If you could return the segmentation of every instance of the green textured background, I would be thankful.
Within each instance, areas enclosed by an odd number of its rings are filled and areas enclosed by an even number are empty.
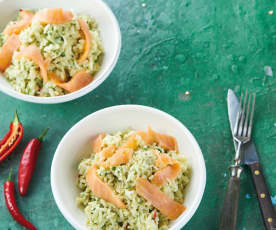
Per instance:
[[[17,100],[0,93],[0,134],[1,138],[7,131],[9,122],[13,119],[13,108],[17,108],[25,129],[23,141],[9,159],[0,164],[0,184],[3,184],[11,167],[16,170],[24,147],[30,138],[38,136],[46,126],[51,128],[40,154],[35,174],[27,197],[22,198],[17,194],[19,207],[25,215],[29,219],[40,229],[45,230],[55,228],[61,230],[72,229],[57,208],[52,195],[50,185],[50,166],[56,148],[62,137],[70,127],[87,115],[100,109],[113,105],[134,103],[156,107],[173,115],[187,126],[197,139],[202,149],[207,167],[207,185],[203,199],[195,215],[183,229],[188,230],[212,230],[217,229],[220,208],[223,202],[228,172],[227,168],[234,154],[234,150],[228,123],[226,101],[227,89],[232,88],[237,93],[246,88],[257,93],[257,103],[255,120],[254,137],[271,193],[276,198],[276,76],[267,76],[264,71],[264,66],[269,66],[276,70],[276,3],[272,0],[234,0],[230,1],[212,0],[171,0],[145,1],[146,5],[142,5],[143,1],[133,0],[107,0],[119,20],[122,34],[122,49],[118,63],[111,75],[104,83],[90,94],[71,102],[55,105],[41,105],[28,103]],[[238,230],[259,230],[263,228],[255,193],[247,169],[243,175],[238,223]],[[22,229],[12,219],[5,207],[3,196],[3,189],[1,185],[0,192],[0,229],[7,230]],[[189,98],[185,94],[186,90],[190,92]],[[271,10],[275,11],[272,15],[267,13]]]

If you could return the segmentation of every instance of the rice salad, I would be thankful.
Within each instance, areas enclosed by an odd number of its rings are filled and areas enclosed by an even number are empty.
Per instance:
[[[142,197],[138,195],[135,189],[136,183],[136,178],[141,177],[151,180],[158,169],[155,163],[157,159],[156,151],[160,154],[166,154],[174,160],[180,162],[181,169],[176,179],[170,181],[159,189],[166,194],[172,199],[182,204],[185,198],[185,189],[190,180],[191,174],[191,170],[185,157],[175,151],[166,151],[155,143],[151,145],[147,145],[140,136],[136,136],[138,147],[133,153],[131,160],[126,164],[113,167],[107,169],[103,167],[97,168],[97,173],[101,180],[113,188],[115,192],[126,205],[126,209],[121,209],[116,207],[112,204],[100,198],[95,196],[89,187],[86,180],[86,175],[89,169],[94,163],[102,160],[101,152],[95,153],[93,151],[90,157],[81,161],[78,167],[78,176],[77,187],[81,190],[77,199],[78,206],[84,210],[87,218],[87,226],[92,230],[116,230],[120,229],[147,230],[164,230],[169,229],[170,219],[164,215],[149,202]],[[112,134],[107,134],[103,139],[101,145],[103,149],[114,144],[117,148],[123,145],[136,131],[129,129]]]
[[[103,56],[103,49],[99,30],[97,24],[93,18],[87,15],[77,15],[73,13],[73,18],[69,22],[58,24],[43,24],[33,20],[30,25],[18,34],[21,43],[18,50],[14,52],[11,63],[2,75],[9,81],[14,90],[24,94],[47,97],[52,96],[59,96],[68,93],[66,90],[61,87],[57,86],[56,82],[51,80],[45,82],[41,76],[40,69],[38,65],[28,58],[24,57],[18,59],[16,56],[20,50],[31,45],[35,45],[41,52],[44,59],[50,61],[47,67],[47,72],[53,73],[59,77],[61,81],[66,82],[70,81],[74,75],[83,69],[93,77],[100,69]],[[85,44],[85,40],[78,21],[80,18],[85,22],[89,29],[89,33],[91,34],[91,47],[88,54],[88,58],[79,64],[78,59],[83,51]],[[0,49],[8,38],[6,34],[0,32]],[[20,19],[19,17],[16,21],[10,22],[9,25],[16,24]],[[38,11],[32,11],[34,14]]]

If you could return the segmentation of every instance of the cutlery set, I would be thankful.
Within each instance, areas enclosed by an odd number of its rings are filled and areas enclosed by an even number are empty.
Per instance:
[[[266,184],[254,143],[251,137],[252,131],[254,112],[256,94],[248,94],[247,91],[241,96],[239,101],[233,91],[229,88],[227,97],[228,113],[236,154],[235,155],[234,162],[230,167],[230,175],[220,220],[219,230],[232,230],[236,229],[237,217],[240,192],[240,182],[241,184],[240,176],[243,170],[242,166],[247,165],[250,169],[259,204],[264,225],[266,230],[276,230],[276,216],[270,196],[270,194]]]

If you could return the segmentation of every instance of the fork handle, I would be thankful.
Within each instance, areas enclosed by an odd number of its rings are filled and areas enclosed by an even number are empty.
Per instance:
[[[220,221],[219,230],[235,230],[237,221],[238,206],[239,202],[240,194],[240,178],[236,176],[231,175],[228,182],[227,190],[225,198],[223,207]]]
[[[266,230],[271,230],[276,229],[276,216],[271,199],[269,191],[265,181],[264,175],[263,174],[259,163],[255,163],[250,165],[249,166],[251,171],[254,184],[257,194],[259,205],[261,211],[262,217],[265,227]]]

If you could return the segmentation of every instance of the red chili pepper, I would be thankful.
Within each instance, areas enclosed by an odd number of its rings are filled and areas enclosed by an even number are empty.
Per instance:
[[[156,222],[157,214],[156,209],[153,213],[153,219],[156,224]]]
[[[44,130],[44,131],[39,138],[34,138],[30,140],[25,149],[22,155],[19,167],[18,174],[18,181],[19,191],[20,195],[26,195],[28,188],[30,182],[33,175],[34,170],[35,166],[41,146],[42,145],[43,137],[47,134],[48,130],[48,128]]]
[[[1,141],[0,144],[0,162],[2,161],[14,150],[21,140],[23,135],[23,127],[18,118],[17,113],[15,110],[15,115],[14,120],[11,124],[10,122],[10,127],[9,131]]]
[[[32,224],[24,218],[24,217],[20,212],[16,204],[15,195],[15,188],[14,184],[11,179],[12,174],[10,170],[8,181],[5,182],[4,187],[4,194],[7,208],[14,219],[21,225],[30,230],[37,230],[37,228]]]
[[[157,214],[155,210],[153,213],[153,218],[155,219],[157,216]]]

